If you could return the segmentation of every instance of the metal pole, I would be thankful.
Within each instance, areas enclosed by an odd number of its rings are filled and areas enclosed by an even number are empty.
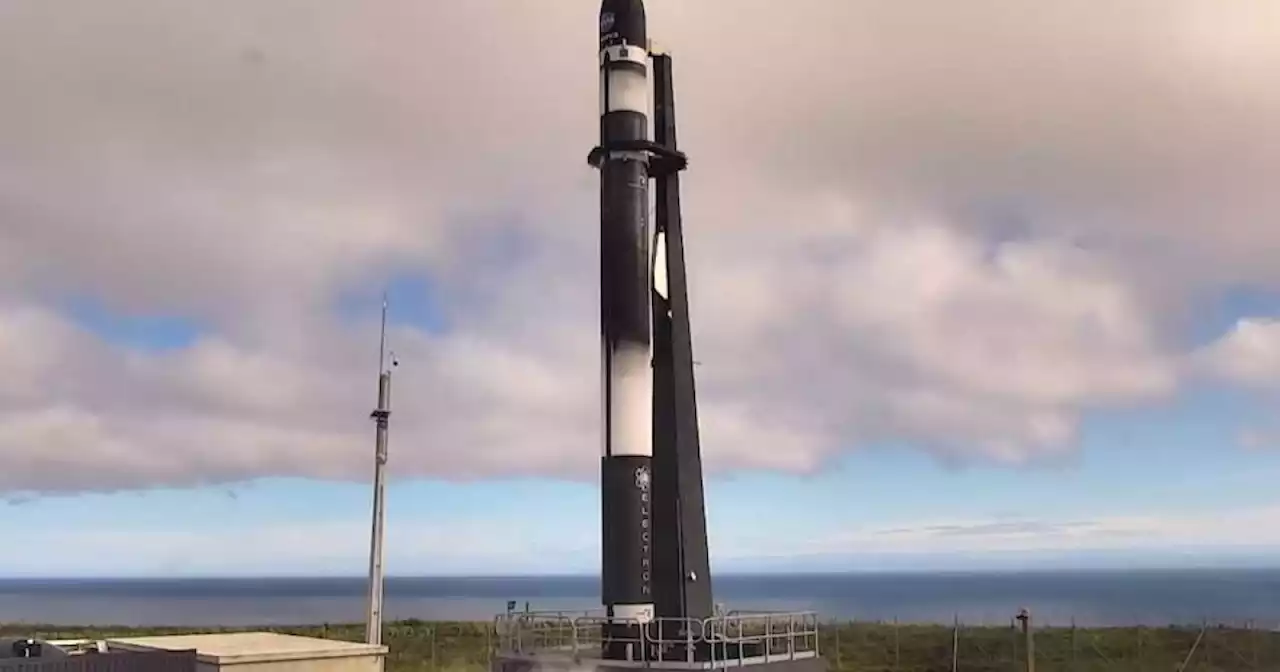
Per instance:
[[[1034,636],[1030,611],[1024,608],[1020,610],[1017,617],[1020,622],[1025,641],[1025,668],[1026,672],[1035,672]]]
[[[1205,635],[1207,628],[1207,621],[1206,621],[1193,643],[1192,647],[1183,660],[1176,669],[1176,672],[1184,672],[1192,659]]]
[[[952,653],[951,668],[952,672],[957,672],[958,668],[958,660],[959,626],[958,613],[954,615],[953,622],[953,632]]]
[[[894,639],[894,670],[897,671],[900,667],[900,638],[898,618],[895,615],[893,631]]]
[[[390,391],[391,375],[386,366],[386,333],[387,301],[384,294],[379,352],[379,370],[378,403],[371,415],[376,424],[374,483],[369,578],[369,586],[366,642],[373,645],[382,645],[383,596],[384,581],[383,566],[383,546],[385,515],[385,465],[387,461],[388,420],[390,413]]]
[[[1247,622],[1252,655],[1252,669],[1255,670],[1259,669],[1258,633],[1254,630],[1254,622],[1252,619]]]

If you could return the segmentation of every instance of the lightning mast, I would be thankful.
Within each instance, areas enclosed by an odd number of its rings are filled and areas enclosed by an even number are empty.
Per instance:
[[[387,460],[388,423],[390,411],[391,371],[387,365],[386,326],[388,303],[384,293],[382,308],[379,353],[379,367],[377,407],[370,413],[376,424],[375,455],[370,560],[369,569],[368,602],[366,640],[368,644],[381,645],[382,633],[384,580],[383,563],[383,547],[385,516],[385,467]]]

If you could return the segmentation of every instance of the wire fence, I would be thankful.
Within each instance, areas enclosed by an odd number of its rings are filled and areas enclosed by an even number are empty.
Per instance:
[[[830,669],[845,672],[973,672],[1025,670],[1029,672],[1094,672],[1123,670],[1127,672],[1210,672],[1280,670],[1280,632],[1251,624],[1218,624],[1207,622],[1188,626],[1079,628],[1069,627],[1026,628],[1015,618],[1006,627],[970,626],[957,622],[950,626],[885,623],[831,623],[823,630],[822,649]]]
[[[1080,627],[1068,626],[1038,627],[1030,623],[1030,638],[1023,623],[1012,617],[1006,626],[969,625],[959,621],[947,626],[889,622],[826,621],[820,628],[819,649],[831,672],[1248,672],[1280,670],[1280,629],[1273,624],[1206,622],[1196,624],[1165,626]],[[456,672],[487,670],[499,643],[489,624],[407,621],[388,625],[385,641],[389,646],[388,670],[424,670]]]
[[[870,622],[827,621],[819,629],[819,650],[831,672],[1234,672],[1280,671],[1280,627],[1273,623],[1206,621],[1198,624],[1169,626],[1078,627],[1064,626],[1038,627],[1032,622],[1029,637],[1021,621],[1013,619],[1001,626],[964,624],[926,625],[892,621]],[[488,670],[501,645],[492,622],[435,622],[412,619],[386,623],[383,638],[389,649],[386,671],[481,672]],[[81,637],[98,638],[184,632],[183,628],[64,628],[13,624],[0,627],[0,635],[19,634],[50,639]],[[327,625],[258,628],[305,635],[361,641],[365,633],[359,624]],[[217,631],[237,631],[245,628],[224,628]]]
[[[1280,629],[1273,624],[1203,622],[1198,624],[1165,626],[1081,627],[1068,626],[1036,627],[1032,621],[1029,634],[1021,621],[1012,618],[1007,626],[971,625],[958,621],[950,625],[927,625],[894,622],[825,622],[820,629],[819,649],[831,672],[1250,672],[1280,670]],[[487,669],[499,645],[491,624],[411,622],[389,623],[384,641],[389,645],[388,670],[431,670],[435,672],[479,672]]]

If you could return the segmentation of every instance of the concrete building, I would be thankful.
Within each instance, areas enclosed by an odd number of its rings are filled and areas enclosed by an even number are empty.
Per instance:
[[[85,640],[50,642],[65,650],[89,649],[101,651],[196,651],[196,672],[215,672],[223,670],[236,672],[381,672],[388,647],[379,645],[323,639],[267,632],[243,632],[239,633],[194,634],[142,637],[108,638],[100,642]]]

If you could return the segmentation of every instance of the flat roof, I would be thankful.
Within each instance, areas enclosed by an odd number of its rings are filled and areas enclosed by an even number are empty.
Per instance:
[[[387,647],[355,642],[308,637],[269,632],[242,632],[236,633],[192,634],[141,637],[107,638],[108,645],[127,649],[196,650],[198,659],[204,662],[225,664],[378,655],[386,655]]]

